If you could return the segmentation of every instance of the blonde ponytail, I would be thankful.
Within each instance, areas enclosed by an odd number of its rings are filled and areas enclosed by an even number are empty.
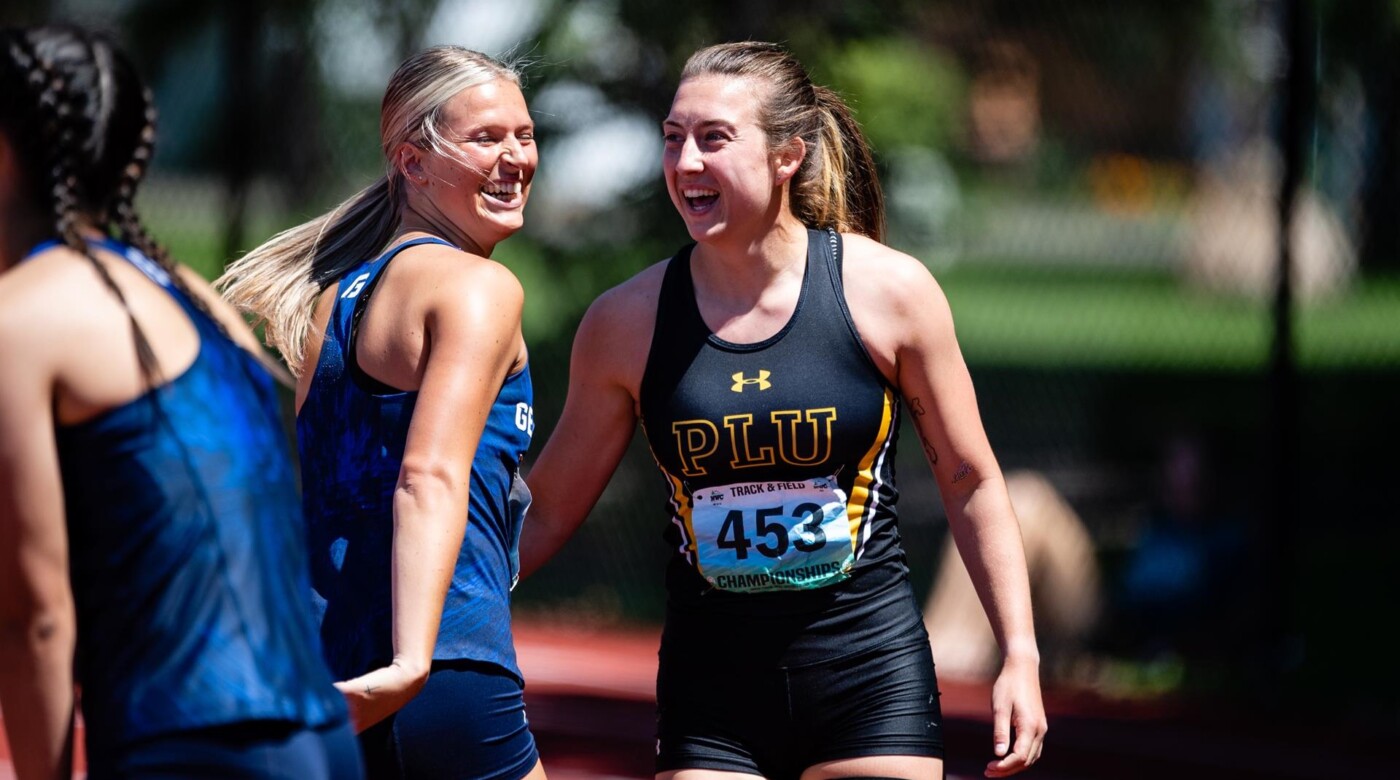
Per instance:
[[[398,177],[385,176],[325,215],[282,232],[231,264],[215,283],[227,300],[254,318],[254,326],[265,325],[265,341],[280,352],[294,376],[301,374],[316,301],[321,292],[351,268],[378,253],[391,240],[399,221]]]
[[[280,352],[294,375],[301,375],[317,297],[350,269],[378,254],[391,241],[400,224],[404,182],[401,174],[390,165],[387,174],[325,215],[280,233],[230,265],[215,283],[231,303],[254,317],[254,324],[265,324],[265,340]],[[463,90],[498,79],[521,83],[516,69],[479,52],[456,46],[436,46],[418,53],[401,64],[389,81],[381,109],[381,150],[387,161],[402,142],[416,143],[448,158],[461,158],[460,152],[442,136],[440,130],[442,107]]]

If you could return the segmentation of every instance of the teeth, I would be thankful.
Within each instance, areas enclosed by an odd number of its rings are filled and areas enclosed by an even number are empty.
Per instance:
[[[685,188],[681,191],[685,198],[695,198],[716,196],[720,193],[714,190],[695,188]]]
[[[487,184],[482,188],[484,192],[495,195],[516,194],[520,194],[523,190],[523,182],[515,181],[517,182],[491,182]]]

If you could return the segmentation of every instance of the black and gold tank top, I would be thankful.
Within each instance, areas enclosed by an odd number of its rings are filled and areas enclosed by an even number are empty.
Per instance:
[[[667,579],[671,605],[697,607],[706,612],[793,616],[806,624],[831,609],[852,617],[850,608],[907,580],[907,568],[897,535],[893,462],[900,416],[899,394],[881,374],[861,342],[845,302],[841,271],[841,238],[833,231],[809,230],[806,268],[795,310],[786,325],[768,340],[749,344],[730,343],[711,333],[699,313],[691,275],[690,246],[671,259],[662,284],[653,341],[641,386],[641,416],[649,447],[667,482],[670,522],[666,535],[674,550]]]

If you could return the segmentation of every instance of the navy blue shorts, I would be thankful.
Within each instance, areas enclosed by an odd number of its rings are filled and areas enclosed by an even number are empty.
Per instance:
[[[494,664],[464,660],[435,662],[424,688],[400,711],[359,735],[369,776],[374,780],[519,780],[529,773],[538,761],[538,752],[525,715],[522,682],[514,675]]]
[[[716,663],[709,668],[691,668],[663,661],[658,677],[658,717],[657,772],[690,768],[745,772],[771,778],[798,778],[806,768],[827,761],[877,755],[907,755],[943,758],[939,696],[929,644],[926,640],[893,648],[884,646],[812,666],[744,670]]]
[[[88,780],[184,780],[188,778],[209,778],[217,780],[359,780],[364,777],[358,746],[349,724],[344,721],[318,729],[280,722],[250,722],[164,735],[144,741],[125,751],[116,766],[90,766]]]

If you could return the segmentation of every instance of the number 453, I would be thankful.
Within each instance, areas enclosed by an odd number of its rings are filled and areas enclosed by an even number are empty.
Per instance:
[[[733,550],[737,560],[746,560],[750,546],[766,557],[777,558],[785,554],[790,546],[804,553],[810,553],[825,546],[827,539],[821,524],[825,514],[819,504],[809,502],[798,505],[789,517],[803,521],[791,527],[781,519],[786,519],[784,507],[758,508],[753,515],[753,538],[758,541],[751,541],[748,535],[745,512],[737,509],[728,512],[721,526],[716,542],[719,548]]]

